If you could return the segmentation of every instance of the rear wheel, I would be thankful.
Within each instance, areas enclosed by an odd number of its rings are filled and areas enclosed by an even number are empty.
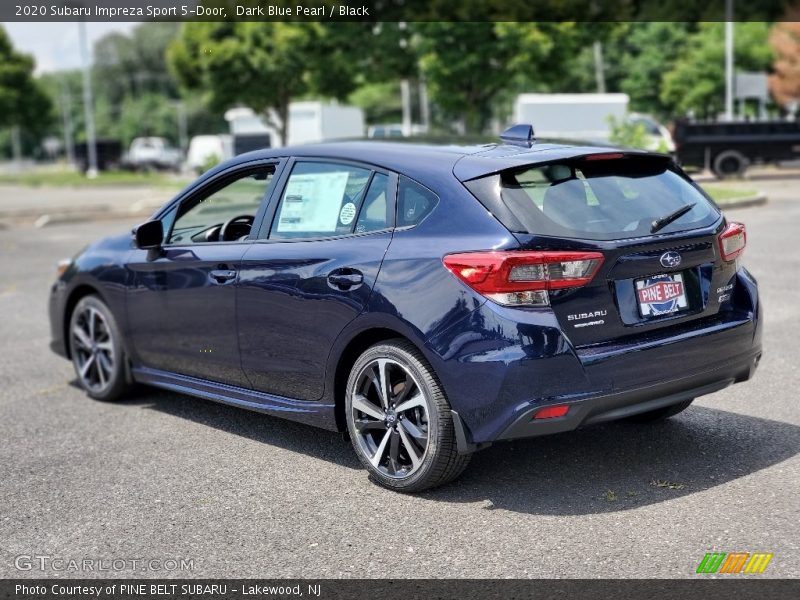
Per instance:
[[[631,416],[627,420],[638,423],[647,423],[661,421],[678,414],[682,412],[692,404],[693,399],[691,399],[686,401],[651,411]]]
[[[748,162],[745,156],[739,152],[734,150],[725,150],[714,158],[713,168],[714,174],[718,177],[724,179],[724,178],[739,177],[743,175],[746,169]]]
[[[457,453],[453,421],[448,402],[430,367],[416,348],[405,340],[393,340],[370,347],[354,364],[347,383],[346,408],[347,424],[353,446],[359,459],[377,483],[390,489],[406,492],[417,492],[446,483],[454,479],[466,468],[471,456]]]
[[[125,371],[125,357],[120,333],[112,313],[105,303],[96,296],[90,295],[81,299],[74,308],[70,319],[69,332],[70,350],[73,363],[79,382],[90,397],[100,400],[112,401],[121,397],[128,388]]]

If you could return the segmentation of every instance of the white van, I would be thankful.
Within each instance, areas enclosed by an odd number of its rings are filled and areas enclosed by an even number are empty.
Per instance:
[[[215,161],[219,163],[234,157],[233,148],[233,140],[231,135],[223,134],[221,135],[202,135],[194,136],[190,141],[186,163],[186,167],[192,171],[199,172],[208,167],[211,162]]]

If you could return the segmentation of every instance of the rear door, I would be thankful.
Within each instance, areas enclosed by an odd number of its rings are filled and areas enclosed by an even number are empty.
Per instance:
[[[323,395],[326,363],[333,342],[345,327],[363,311],[367,304],[384,256],[392,237],[397,179],[394,174],[363,165],[330,160],[298,159],[288,166],[278,184],[258,242],[248,249],[241,264],[237,292],[237,318],[243,370],[254,388],[260,391],[301,400],[317,400]]]

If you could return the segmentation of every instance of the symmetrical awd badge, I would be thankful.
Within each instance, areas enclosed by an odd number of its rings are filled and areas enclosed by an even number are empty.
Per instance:
[[[661,255],[660,260],[661,265],[665,267],[676,267],[680,265],[682,259],[680,254],[675,251],[667,251]]]

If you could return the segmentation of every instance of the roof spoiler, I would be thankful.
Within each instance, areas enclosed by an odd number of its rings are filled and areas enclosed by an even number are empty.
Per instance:
[[[517,124],[505,130],[500,136],[501,141],[508,144],[526,147],[531,147],[535,141],[534,132],[534,127],[530,124]]]

